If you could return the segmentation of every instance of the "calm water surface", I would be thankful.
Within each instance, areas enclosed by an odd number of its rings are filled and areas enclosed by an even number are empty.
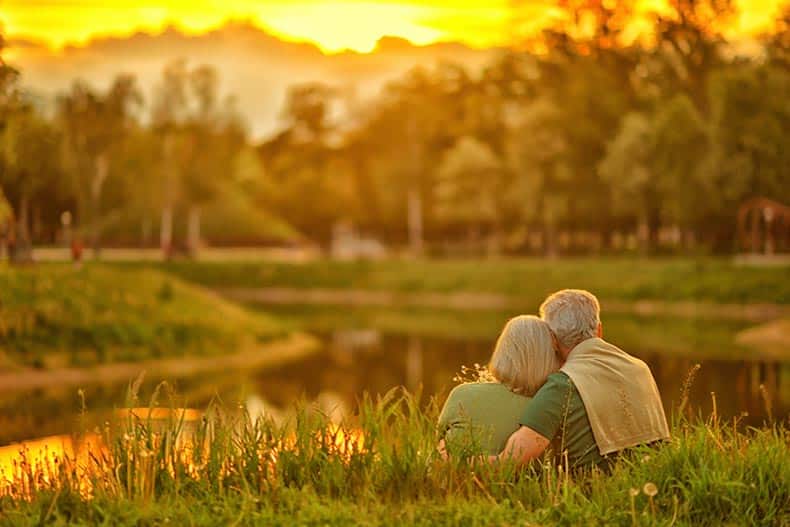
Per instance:
[[[388,311],[331,307],[313,308],[291,306],[266,309],[284,318],[296,328],[312,331],[320,337],[323,345],[321,351],[305,361],[272,370],[216,373],[172,382],[179,396],[177,404],[201,409],[215,397],[229,405],[244,405],[253,412],[282,412],[299,399],[315,400],[327,410],[350,412],[362,393],[382,394],[397,386],[421,391],[423,400],[447,395],[463,365],[485,364],[500,329],[510,315],[496,312]],[[785,420],[790,414],[790,359],[776,360],[777,353],[760,353],[736,346],[735,335],[752,324],[746,322],[678,319],[643,319],[623,315],[603,319],[608,338],[650,365],[669,413],[678,408],[684,383],[695,364],[701,365],[688,393],[693,412],[709,416],[714,392],[719,415],[727,418],[739,416],[748,424],[760,424],[770,415]],[[128,384],[83,386],[84,406],[76,388],[57,388],[0,396],[0,446],[24,440],[67,433],[100,425],[115,407],[124,407]],[[150,371],[141,390],[141,403],[145,406],[161,379]]]

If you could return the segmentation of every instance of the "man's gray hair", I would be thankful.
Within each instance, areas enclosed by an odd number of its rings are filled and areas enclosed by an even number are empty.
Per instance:
[[[583,341],[597,336],[597,330],[600,323],[600,306],[596,297],[588,291],[575,289],[566,289],[554,293],[547,298],[540,307],[541,318],[548,323],[563,348],[572,349]]]

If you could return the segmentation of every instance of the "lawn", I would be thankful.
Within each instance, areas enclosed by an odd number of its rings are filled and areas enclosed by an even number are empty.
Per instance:
[[[50,369],[187,356],[233,353],[246,344],[263,342],[285,334],[281,323],[262,313],[251,313],[203,288],[150,268],[116,268],[95,264],[78,269],[68,265],[44,265],[21,268],[0,267],[0,372],[29,368]]]
[[[465,292],[494,293],[516,298],[527,308],[533,309],[552,291],[569,287],[590,289],[602,299],[625,301],[683,301],[744,304],[757,303],[790,304],[790,267],[740,267],[725,259],[704,258],[700,259],[681,258],[661,259],[611,258],[548,260],[537,259],[487,260],[390,260],[378,262],[352,262],[316,261],[306,263],[238,262],[179,262],[162,264],[163,268],[189,281],[213,288],[265,288],[270,287],[381,290],[409,293],[416,292],[450,293]]]

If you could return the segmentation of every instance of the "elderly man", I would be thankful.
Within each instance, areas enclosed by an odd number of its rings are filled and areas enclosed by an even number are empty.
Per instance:
[[[669,438],[669,430],[656,384],[647,365],[603,340],[598,299],[589,292],[580,290],[564,290],[553,294],[541,305],[540,312],[555,334],[557,350],[564,364],[558,373],[550,375],[520,419],[520,427],[509,439],[504,451],[493,459],[513,458],[522,464],[541,456],[553,440],[556,452],[573,468],[601,465],[609,455],[639,444],[645,444]]]

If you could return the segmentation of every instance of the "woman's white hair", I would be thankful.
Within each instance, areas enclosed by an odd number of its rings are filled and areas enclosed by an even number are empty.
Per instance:
[[[494,378],[516,393],[532,397],[546,381],[547,377],[559,369],[560,363],[554,349],[551,331],[547,323],[535,316],[521,315],[508,321],[498,339],[488,367]]]
[[[549,296],[540,307],[541,318],[548,323],[563,348],[571,349],[583,341],[597,336],[598,327],[600,323],[600,306],[596,297],[588,291],[575,289],[565,289],[557,292]]]

